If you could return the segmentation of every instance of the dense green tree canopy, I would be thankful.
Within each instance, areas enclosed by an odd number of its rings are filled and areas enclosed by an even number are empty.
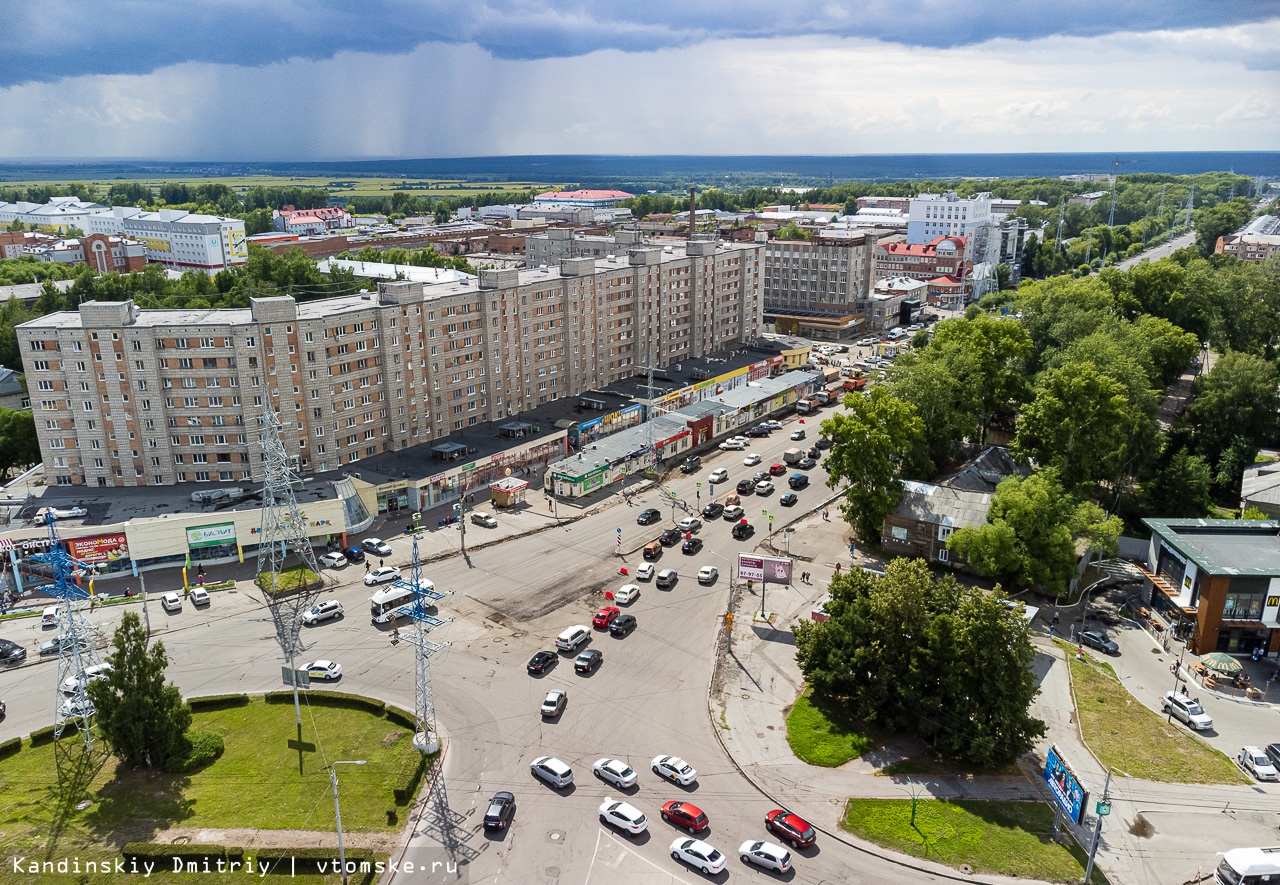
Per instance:
[[[1002,596],[959,585],[952,576],[935,577],[921,560],[898,559],[890,562],[882,579],[859,570],[833,578],[826,621],[795,623],[797,662],[813,690],[844,700],[853,715],[886,728],[922,737],[943,754],[962,758],[988,768],[1021,756],[1044,731],[1043,723],[1031,717],[1028,709],[1037,692],[1030,667],[1034,654],[1021,614],[1005,605]]]
[[[31,410],[12,410],[0,407],[0,478],[6,477],[11,469],[17,467],[25,467],[39,463],[40,457],[35,421]]]

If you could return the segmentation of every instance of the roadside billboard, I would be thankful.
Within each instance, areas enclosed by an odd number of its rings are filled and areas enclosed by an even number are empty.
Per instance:
[[[792,560],[788,558],[738,554],[738,579],[767,583],[790,584],[792,572]]]
[[[69,541],[71,555],[78,560],[89,563],[112,562],[129,557],[126,535],[122,533],[111,534],[71,539]]]
[[[1047,755],[1044,770],[1044,778],[1059,805],[1070,820],[1078,825],[1082,823],[1087,806],[1089,795],[1060,754],[1055,745],[1051,746]]]

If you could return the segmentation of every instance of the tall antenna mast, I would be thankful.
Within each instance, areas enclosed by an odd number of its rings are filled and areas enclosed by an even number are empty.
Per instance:
[[[1065,219],[1065,197],[1060,198],[1059,210],[1055,238],[1055,252],[1061,252],[1062,248],[1062,237]]]
[[[1119,160],[1118,155],[1115,159],[1111,181],[1111,194],[1108,227],[1113,227],[1115,214],[1117,193],[1117,184]]]
[[[300,482],[282,440],[280,421],[272,409],[268,397],[261,421],[261,440],[264,476],[257,569],[257,581],[274,620],[277,638],[293,676],[292,683],[297,728],[301,729],[301,721],[295,658],[298,647],[302,616],[314,603],[324,585],[310,541],[307,522],[298,504],[293,485]],[[286,562],[291,553],[298,571],[286,573]],[[282,582],[283,574],[291,574]]]
[[[60,738],[68,723],[74,723],[82,736],[86,749],[92,749],[94,741],[92,718],[95,711],[87,695],[86,669],[100,663],[91,643],[95,629],[84,617],[80,603],[90,598],[90,594],[74,581],[77,570],[85,568],[87,564],[72,557],[64,547],[58,534],[54,515],[46,511],[46,521],[48,528],[48,551],[30,558],[49,565],[53,582],[46,590],[58,599],[59,617],[59,632],[58,639],[59,661],[58,676],[55,685],[55,738]]]
[[[431,630],[450,621],[430,614],[427,608],[435,608],[435,602],[452,594],[435,590],[434,585],[423,577],[418,548],[418,532],[413,534],[412,561],[409,581],[397,580],[392,587],[408,587],[413,594],[412,602],[393,613],[393,622],[401,616],[412,620],[415,629],[405,640],[415,647],[415,734],[413,740],[415,748],[427,755],[434,753],[441,747],[435,723],[434,693],[430,663],[430,655],[448,646],[430,641],[426,636]]]

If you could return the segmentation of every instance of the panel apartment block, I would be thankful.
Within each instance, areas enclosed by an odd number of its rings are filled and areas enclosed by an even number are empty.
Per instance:
[[[373,455],[444,438],[457,431],[643,373],[648,365],[663,366],[753,340],[762,326],[760,246],[694,241],[682,247],[638,248],[611,259],[569,258],[546,270],[484,270],[478,277],[429,285],[404,281],[381,283],[376,293],[297,303],[289,296],[253,299],[249,308],[213,310],[142,310],[130,302],[91,302],[23,324],[17,329],[49,483],[127,486],[260,480],[259,420],[268,401],[281,418],[286,446],[306,473],[332,470]]]
[[[865,231],[846,238],[812,240],[771,240],[764,247],[764,302],[769,311],[809,311],[834,315],[864,313],[873,288],[877,235],[872,231]]]

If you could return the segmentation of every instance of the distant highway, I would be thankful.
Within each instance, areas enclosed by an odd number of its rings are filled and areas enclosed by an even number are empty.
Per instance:
[[[1158,260],[1167,256],[1180,249],[1194,244],[1195,238],[1195,231],[1190,231],[1177,237],[1166,243],[1156,246],[1133,257],[1121,261],[1117,266],[1123,270],[1128,270],[1140,263]]]

